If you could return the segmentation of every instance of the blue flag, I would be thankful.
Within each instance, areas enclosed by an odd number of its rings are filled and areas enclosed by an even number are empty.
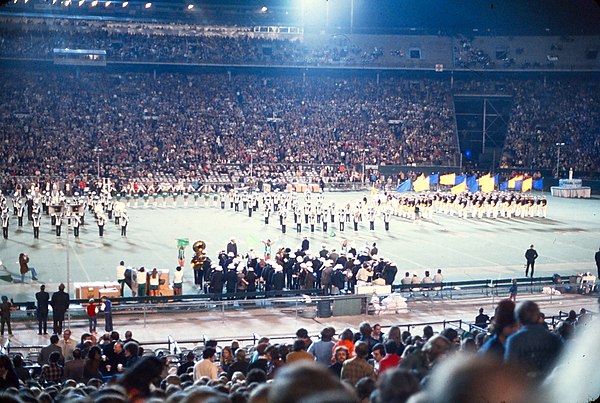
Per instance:
[[[466,184],[470,192],[473,193],[477,192],[479,189],[479,184],[478,184],[476,175],[472,175],[472,176],[467,178],[467,184]]]
[[[466,180],[466,175],[458,175],[456,176],[455,177],[455,185],[456,185],[460,184]]]
[[[499,182],[499,176],[497,173],[494,177],[494,185],[497,186],[498,186]]]
[[[439,180],[439,174],[431,174],[429,177],[429,181],[430,185],[433,185],[438,184]]]
[[[504,181],[500,184],[499,190],[501,191],[505,191],[508,190],[508,180],[506,180]]]
[[[533,181],[532,185],[533,189],[538,190],[543,190],[543,178],[541,178]]]
[[[397,189],[398,192],[411,191],[412,189],[412,180],[409,178],[399,185]]]
[[[523,183],[523,180],[517,180],[515,183],[515,185],[514,190],[517,191],[521,191]]]

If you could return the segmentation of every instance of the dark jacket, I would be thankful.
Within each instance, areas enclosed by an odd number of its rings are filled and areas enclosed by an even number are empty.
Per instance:
[[[69,294],[63,291],[59,291],[53,293],[50,303],[53,309],[53,316],[55,319],[64,320],[64,315],[70,304],[70,299]]]
[[[35,294],[35,295],[37,303],[37,311],[39,312],[43,312],[47,313],[48,311],[50,296],[48,292],[44,291],[40,291]]]

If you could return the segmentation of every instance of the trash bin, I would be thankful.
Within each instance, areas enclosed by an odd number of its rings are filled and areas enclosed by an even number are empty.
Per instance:
[[[328,318],[332,316],[332,312],[331,301],[327,300],[317,301],[317,316],[320,318]]]

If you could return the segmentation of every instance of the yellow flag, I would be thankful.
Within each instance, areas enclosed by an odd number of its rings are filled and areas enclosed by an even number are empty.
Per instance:
[[[508,181],[508,188],[510,189],[514,189],[516,186],[516,182],[518,181],[522,181],[523,179],[523,175],[518,175]]]
[[[454,185],[456,175],[453,173],[449,174],[448,174],[440,176],[439,181],[440,184],[443,185]]]
[[[478,179],[478,182],[480,186],[481,191],[484,193],[488,193],[493,191],[495,186],[495,181],[493,177],[488,173],[488,174]]]
[[[466,180],[463,181],[463,182],[451,188],[451,192],[454,194],[458,194],[466,191]]]
[[[523,192],[530,191],[532,188],[532,178],[528,178],[523,180],[522,187],[521,191]]]
[[[429,190],[429,177],[425,177],[423,173],[419,178],[414,181],[413,184],[414,191],[419,192],[427,190]]]
[[[372,184],[371,195],[375,195],[377,192],[374,186],[374,183]]]

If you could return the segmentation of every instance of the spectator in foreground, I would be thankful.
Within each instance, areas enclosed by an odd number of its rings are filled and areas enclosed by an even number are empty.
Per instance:
[[[324,365],[329,366],[331,362],[334,343],[332,340],[336,330],[332,327],[325,327],[321,332],[321,340],[315,342],[310,345],[307,351],[315,356],[315,361]]]
[[[494,315],[490,328],[492,335],[482,346],[479,350],[478,354],[488,354],[493,355],[500,359],[504,358],[505,347],[506,341],[509,336],[518,330],[518,325],[515,320],[514,313],[515,304],[512,300],[506,299],[499,302]]]
[[[293,351],[287,354],[286,359],[286,363],[291,363],[302,360],[307,360],[312,361],[316,358],[314,356],[306,351],[306,343],[300,339],[295,341],[293,347]]]
[[[347,380],[351,385],[355,385],[358,380],[364,377],[375,379],[375,373],[373,367],[367,361],[369,353],[368,344],[362,341],[358,341],[355,346],[355,357],[349,359],[344,362],[342,366],[341,377],[342,380]]]
[[[339,346],[334,349],[335,353],[334,356],[335,362],[327,368],[339,379],[341,378],[341,372],[344,362],[349,358],[349,354],[348,349],[344,346]]]
[[[11,387],[19,388],[19,379],[14,369],[13,364],[9,357],[3,354],[0,357],[0,389],[5,389]]]
[[[540,315],[540,311],[538,305],[532,301],[524,301],[516,307],[516,315],[522,328],[507,338],[504,358],[506,362],[518,364],[525,369],[529,377],[535,378],[539,379],[550,371],[562,348],[562,344],[559,337],[546,329]]]
[[[208,347],[203,350],[202,356],[202,360],[195,364],[194,369],[194,374],[193,376],[194,382],[204,376],[208,377],[210,380],[214,380],[218,379],[218,375],[216,366],[213,363],[215,359],[216,351],[213,347]]]
[[[379,367],[378,376],[379,377],[385,372],[392,369],[397,367],[400,363],[401,359],[397,354],[397,345],[395,341],[391,340],[387,340],[384,344],[386,354],[379,363]]]
[[[324,368],[313,362],[306,361],[295,365],[282,368],[273,382],[268,397],[269,403],[321,402],[325,401],[346,402],[350,403],[358,401],[356,397],[351,394],[347,389]]]

